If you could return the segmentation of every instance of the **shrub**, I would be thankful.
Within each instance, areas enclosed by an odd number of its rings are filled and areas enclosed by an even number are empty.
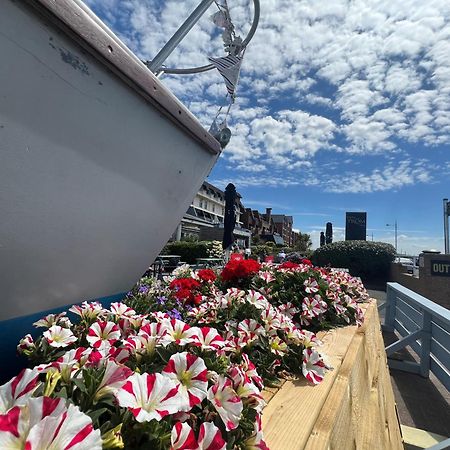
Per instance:
[[[163,254],[180,255],[181,257],[180,261],[185,262],[189,264],[195,264],[197,258],[205,258],[209,257],[208,252],[208,247],[207,242],[201,242],[178,241],[174,242],[170,242],[165,246],[161,252]]]
[[[381,242],[359,241],[342,241],[328,244],[315,250],[312,256],[312,262],[318,266],[325,266],[329,265],[340,268],[348,268],[350,272],[353,276],[358,276],[365,280],[386,280],[389,274],[390,264],[394,259],[396,254],[395,249],[392,245]]]

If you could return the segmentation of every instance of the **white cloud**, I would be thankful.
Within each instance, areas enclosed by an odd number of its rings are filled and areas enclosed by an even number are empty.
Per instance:
[[[234,136],[223,154],[227,165],[239,173],[289,172],[292,182],[321,187],[334,192],[369,192],[398,189],[402,186],[432,182],[432,171],[418,165],[408,148],[408,143],[430,148],[450,143],[450,3],[446,0],[410,0],[399,2],[384,0],[336,0],[332,2],[318,2],[314,0],[266,0],[262,2],[260,24],[253,40],[245,53],[237,102],[228,121]],[[152,59],[171,35],[197,5],[199,0],[125,0],[86,0],[142,59]],[[197,115],[204,126],[209,127],[220,105],[225,104],[225,86],[216,70],[192,76],[165,76],[161,79]],[[184,67],[208,64],[207,57],[224,54],[220,33],[207,17],[215,10],[214,3],[167,61],[167,66]],[[237,32],[244,36],[249,29],[252,13],[249,0],[229,1]],[[347,162],[351,170],[344,176],[338,158],[344,152],[358,156],[371,155],[370,164],[384,164],[366,174],[361,173],[356,163]],[[242,176],[249,185],[259,185],[258,178]],[[335,163],[326,166],[317,159],[329,158]],[[330,180],[338,180],[343,188],[333,188]]]

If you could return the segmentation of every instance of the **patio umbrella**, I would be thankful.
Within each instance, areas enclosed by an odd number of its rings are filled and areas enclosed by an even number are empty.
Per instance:
[[[236,190],[235,186],[230,182],[225,189],[225,202],[224,225],[224,232],[223,237],[222,246],[224,250],[228,249],[234,242],[234,238],[233,233],[236,221],[235,210]]]

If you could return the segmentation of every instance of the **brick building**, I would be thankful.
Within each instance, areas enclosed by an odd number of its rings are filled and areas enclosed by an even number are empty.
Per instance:
[[[273,214],[272,219],[274,223],[276,232],[281,235],[284,241],[284,245],[291,247],[293,246],[293,234],[292,236],[293,217],[279,214]]]

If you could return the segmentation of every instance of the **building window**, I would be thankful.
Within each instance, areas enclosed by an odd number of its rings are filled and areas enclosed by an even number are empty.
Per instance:
[[[215,212],[215,206],[213,203],[212,208],[212,212]]]
[[[202,208],[203,208],[203,201],[201,198],[199,202],[199,207]]]

